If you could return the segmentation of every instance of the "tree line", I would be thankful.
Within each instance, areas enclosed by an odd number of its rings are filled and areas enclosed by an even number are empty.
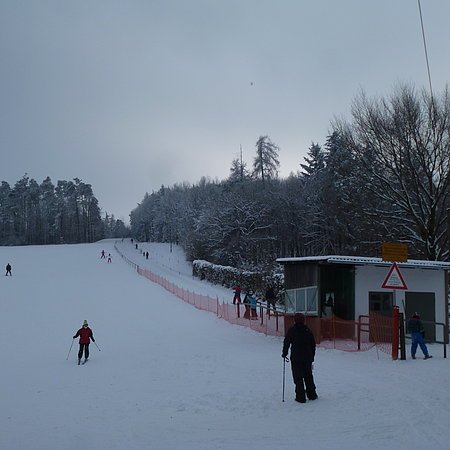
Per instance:
[[[131,234],[142,241],[174,242],[183,246],[191,259],[205,259],[217,264],[231,265],[242,269],[271,266],[277,257],[335,254],[347,255],[380,256],[381,243],[392,241],[408,243],[410,259],[449,260],[450,198],[450,100],[447,88],[438,98],[407,85],[399,85],[389,98],[368,98],[363,91],[353,100],[351,120],[335,118],[331,124],[331,131],[324,144],[312,143],[304,160],[290,176],[284,179],[278,178],[279,148],[268,136],[262,136],[256,141],[253,163],[250,169],[241,157],[232,161],[229,178],[220,182],[204,178],[195,184],[182,183],[147,194],[130,215]]]
[[[128,231],[122,221],[115,219],[107,214],[102,220],[100,207],[90,184],[85,183],[76,177],[73,181],[59,180],[55,186],[49,177],[45,178],[40,185],[26,174],[11,187],[7,182],[2,181],[0,188],[0,245],[58,244],[63,243],[80,243],[93,242],[106,237],[123,237]]]

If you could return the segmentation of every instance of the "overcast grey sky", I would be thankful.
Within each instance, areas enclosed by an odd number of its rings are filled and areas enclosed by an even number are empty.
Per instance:
[[[398,82],[409,82],[419,88],[428,87],[428,82],[417,0],[409,0],[95,0],[90,1],[0,0],[0,136],[1,160],[0,179],[13,184],[26,173],[40,183],[48,175],[53,180],[79,178],[91,184],[103,210],[127,221],[130,212],[147,192],[185,181],[196,183],[203,176],[225,180],[242,144],[244,160],[251,166],[258,137],[267,134],[280,148],[281,177],[297,171],[312,141],[324,144],[333,116],[348,117],[352,100],[362,87],[369,95],[389,96]],[[421,0],[434,92],[442,92],[450,73],[450,0]]]

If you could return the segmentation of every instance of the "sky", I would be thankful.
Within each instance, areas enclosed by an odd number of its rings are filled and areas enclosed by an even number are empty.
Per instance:
[[[49,175],[55,184],[59,179],[70,180],[76,177],[91,185],[103,211],[125,220],[147,192],[182,182],[196,183],[203,177],[222,180],[228,177],[232,160],[239,157],[241,147],[244,161],[251,167],[255,153],[255,143],[260,136],[267,135],[279,147],[280,177],[297,172],[312,142],[324,144],[334,117],[349,118],[352,101],[361,89],[371,96],[389,96],[399,83],[410,83],[420,89],[429,87],[418,5],[416,0],[317,0],[311,1],[299,0],[141,0],[80,2],[0,0],[0,155],[2,159],[0,180],[13,184],[26,173],[40,183]],[[448,57],[450,1],[421,2],[434,93],[442,92],[448,80],[450,61]]]
[[[425,361],[419,349],[418,358],[394,361],[382,351],[346,352],[318,347],[314,364],[314,375],[319,399],[297,404],[289,364],[283,365],[281,355],[282,337],[266,336],[241,326],[233,325],[211,313],[197,309],[141,276],[117,254],[111,241],[93,244],[13,247],[0,247],[0,262],[12,264],[12,277],[0,276],[0,336],[3,359],[0,377],[0,448],[19,450],[77,450],[81,448],[100,450],[253,450],[292,449],[295,441],[306,449],[371,450],[415,450],[448,448],[450,437],[448,418],[450,413],[449,360],[443,358],[443,345],[428,345],[433,358]],[[117,245],[128,258],[179,286],[211,294],[215,288],[219,298],[223,293],[223,287],[192,279],[192,270],[178,246],[171,254],[169,244],[141,244],[151,254],[147,261],[128,240]],[[85,365],[77,365],[78,339],[72,339],[86,318],[93,331],[96,344],[90,344],[90,357]],[[112,255],[112,264],[100,258],[101,249]],[[283,403],[283,378],[286,384]],[[232,290],[227,291],[231,303]]]

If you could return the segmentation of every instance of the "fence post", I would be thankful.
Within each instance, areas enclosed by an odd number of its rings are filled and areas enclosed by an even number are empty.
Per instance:
[[[399,313],[399,325],[400,331],[399,329],[400,335],[400,356],[401,360],[406,360],[406,351],[405,334],[404,317],[403,313]]]
[[[361,316],[359,316],[358,321],[357,331],[358,341],[358,351],[360,351],[361,347]]]
[[[399,308],[398,306],[394,306],[393,311],[392,333],[392,357],[393,361],[398,359],[399,339]]]

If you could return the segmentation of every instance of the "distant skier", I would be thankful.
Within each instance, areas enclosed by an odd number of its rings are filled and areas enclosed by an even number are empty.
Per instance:
[[[101,259],[106,259],[105,251],[103,250],[102,249],[101,255]]]
[[[266,291],[265,296],[267,304],[267,314],[271,314],[269,313],[272,307],[275,314],[276,310],[276,296],[274,288],[272,285],[269,285]]]
[[[93,333],[91,329],[89,328],[87,320],[84,320],[83,325],[77,332],[73,337],[73,339],[80,337],[79,341],[78,364],[79,366],[84,352],[85,358],[83,364],[86,363],[89,357],[89,350],[90,338],[94,343]]]
[[[149,257],[149,253],[147,250],[146,255],[146,256],[147,261]]]
[[[111,254],[108,254],[108,257],[107,262],[110,263],[112,262],[112,259]]]
[[[12,276],[11,269],[11,265],[8,263],[6,266],[6,272],[5,276],[8,276],[8,273],[11,277]]]
[[[237,285],[232,288],[234,292],[233,303],[233,304],[240,303],[241,303],[241,289],[240,285]]]

